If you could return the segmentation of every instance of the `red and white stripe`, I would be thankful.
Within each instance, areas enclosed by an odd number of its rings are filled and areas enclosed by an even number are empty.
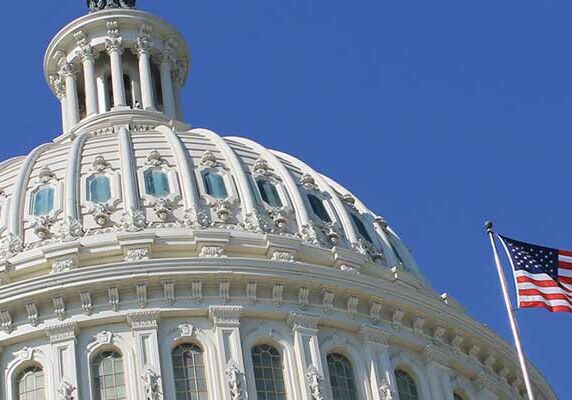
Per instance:
[[[519,308],[544,308],[553,312],[572,312],[572,252],[568,251],[558,250],[559,256],[558,282],[547,274],[532,274],[526,271],[520,270],[515,270],[515,276],[518,292]]]

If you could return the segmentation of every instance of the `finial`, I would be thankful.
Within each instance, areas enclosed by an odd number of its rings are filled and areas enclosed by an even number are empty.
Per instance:
[[[131,9],[135,8],[136,0],[87,0],[87,5],[90,12],[94,12],[104,10],[104,9],[123,8]]]
[[[485,223],[485,227],[488,233],[491,233],[493,229],[493,222],[489,221],[486,221]]]

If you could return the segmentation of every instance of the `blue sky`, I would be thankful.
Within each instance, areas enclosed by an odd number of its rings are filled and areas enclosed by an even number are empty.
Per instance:
[[[195,64],[184,92],[186,120],[197,127],[208,127],[224,135],[241,135],[297,156],[351,189],[376,212],[386,217],[403,237],[436,290],[450,293],[464,304],[470,314],[510,340],[509,327],[482,222],[489,218],[495,221],[500,232],[517,238],[550,246],[572,249],[571,211],[572,171],[569,160],[572,143],[572,23],[572,2],[564,1],[481,0],[477,1],[439,0],[434,1],[338,0],[161,1],[139,0],[139,8],[159,14],[176,26],[189,41]],[[59,134],[60,110],[42,78],[42,58],[49,39],[67,22],[85,12],[85,0],[60,0],[48,2],[3,2],[4,22],[0,25],[4,57],[0,65],[3,93],[4,130],[0,157],[6,158],[24,153]],[[572,328],[572,315],[533,310],[518,313],[526,350],[562,398],[570,398],[568,366],[572,348],[567,346]]]

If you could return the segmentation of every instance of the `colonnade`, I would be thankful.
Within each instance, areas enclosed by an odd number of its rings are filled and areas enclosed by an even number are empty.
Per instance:
[[[77,45],[74,51],[77,58],[59,51],[58,73],[50,78],[51,84],[61,103],[63,131],[68,132],[83,119],[109,111],[133,108],[138,108],[150,111],[160,111],[171,120],[180,117],[180,107],[179,94],[184,78],[181,63],[177,62],[176,55],[171,43],[167,41],[159,48],[155,47],[152,39],[151,28],[146,26],[142,27],[137,38],[128,44],[123,40],[117,21],[109,21],[104,50],[101,45],[93,47],[86,34],[80,31],[74,35]],[[136,65],[132,66],[138,75],[128,77],[138,88],[132,104],[128,104],[127,90],[124,78],[128,60],[123,56],[126,49],[130,49],[137,58]],[[160,81],[162,105],[157,102],[155,88]],[[101,76],[100,70],[109,71],[111,88],[107,88],[108,82],[105,76]],[[158,77],[153,74],[152,61],[157,63]],[[83,77],[83,87],[78,88],[78,81]],[[85,107],[80,115],[80,104]],[[81,64],[74,62],[68,60],[80,60]],[[103,54],[108,57],[100,61]],[[108,104],[112,100],[113,106]]]

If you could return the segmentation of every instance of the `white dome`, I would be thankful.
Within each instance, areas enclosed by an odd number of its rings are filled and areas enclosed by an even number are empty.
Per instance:
[[[192,129],[183,122],[179,93],[190,65],[185,42],[172,27],[150,14],[121,7],[135,2],[88,2],[94,12],[67,25],[50,44],[45,60],[46,78],[61,102],[63,131],[54,142],[39,146],[28,155],[0,163],[0,236],[3,242],[0,269],[0,398],[90,399],[173,400],[196,398],[212,400],[260,400],[264,397],[291,400],[391,400],[399,397],[416,400],[492,400],[524,398],[524,389],[515,352],[509,344],[467,314],[453,298],[436,293],[425,281],[405,245],[386,222],[340,185],[295,158],[240,137],[222,137],[208,129]],[[537,400],[557,399],[538,370],[531,368]]]

